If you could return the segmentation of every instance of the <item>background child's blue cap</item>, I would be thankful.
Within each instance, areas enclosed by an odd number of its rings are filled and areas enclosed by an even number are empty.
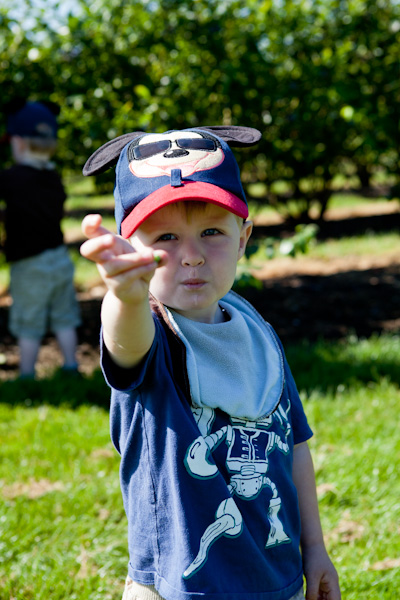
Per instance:
[[[53,110],[47,105],[40,102],[27,102],[23,107],[9,115],[7,125],[7,132],[9,136],[18,135],[16,136],[27,137],[53,139],[57,137],[57,124],[56,117],[57,111],[56,106]]]
[[[115,216],[119,232],[125,238],[129,238],[140,225],[152,214],[168,204],[188,200],[195,200],[209,202],[220,206],[242,218],[248,218],[248,208],[240,177],[238,165],[228,144],[239,146],[249,146],[257,143],[261,136],[260,131],[246,127],[222,127],[214,126],[180,130],[173,130],[158,134],[136,132],[119,137],[98,149],[88,160],[83,170],[84,175],[96,174],[116,163],[115,204]]]

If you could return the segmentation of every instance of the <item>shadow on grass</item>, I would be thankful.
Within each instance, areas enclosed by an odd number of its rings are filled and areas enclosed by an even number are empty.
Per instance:
[[[73,409],[83,405],[98,406],[107,410],[109,409],[110,390],[106,384],[99,368],[90,376],[81,376],[66,374],[60,370],[55,372],[50,378],[38,380],[23,380],[7,381],[0,384],[0,402],[16,406],[34,407],[44,404],[55,406],[62,406]]]
[[[375,335],[368,339],[357,339],[356,336],[334,342],[329,342],[322,340],[315,342],[303,341],[296,344],[288,344],[285,349],[286,355],[298,388],[309,395],[315,391],[326,393],[334,393],[348,388],[375,384],[384,379],[400,386],[400,335],[389,335],[381,336]]]
[[[286,343],[285,352],[299,391],[310,395],[314,392],[334,394],[347,388],[377,384],[384,379],[400,387],[400,335],[374,335],[367,339],[359,339],[355,336],[335,341],[322,340],[315,342],[305,340],[295,343]],[[35,381],[29,380],[8,381],[0,384],[0,403],[33,407],[45,404],[67,407],[73,409],[83,405],[94,405],[109,411],[110,390],[106,384],[100,369],[96,369],[91,376],[71,376],[59,370],[50,378]]]

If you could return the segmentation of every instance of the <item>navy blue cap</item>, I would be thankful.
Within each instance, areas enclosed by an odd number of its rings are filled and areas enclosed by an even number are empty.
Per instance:
[[[55,115],[46,105],[39,102],[28,102],[19,110],[15,112],[8,117],[7,128],[7,132],[9,136],[18,135],[16,136],[50,139],[55,139],[57,136],[57,123]]]
[[[221,126],[210,126],[179,130],[172,130],[162,133],[133,132],[119,137],[107,143],[96,151],[88,160],[83,170],[84,175],[91,175],[101,172],[116,163],[115,202],[115,214],[118,230],[124,238],[129,238],[140,225],[152,214],[168,204],[188,200],[196,200],[212,203],[221,207],[244,219],[248,217],[248,207],[240,177],[239,167],[230,148],[229,144],[237,146],[249,146],[257,143],[261,136],[259,131],[249,127]]]
[[[114,192],[116,202],[115,213],[118,228],[124,238],[129,238],[141,223],[153,213],[170,203],[186,200],[202,200],[219,205],[243,218],[248,216],[247,203],[240,179],[239,169],[230,147],[224,141],[208,132],[192,130],[170,131],[163,134],[148,134],[141,136],[127,145],[121,153],[116,169],[116,184]],[[196,144],[203,141],[213,144],[213,148],[198,149]],[[165,141],[171,146],[166,151],[162,149],[157,152],[157,144]],[[154,154],[142,157],[142,152],[151,151],[154,147]],[[138,158],[134,157],[136,148]]]

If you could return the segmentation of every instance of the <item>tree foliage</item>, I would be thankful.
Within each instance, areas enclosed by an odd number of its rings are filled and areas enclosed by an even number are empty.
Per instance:
[[[397,177],[399,165],[398,138],[400,15],[399,0],[249,0],[245,3],[238,0],[97,0],[76,0],[73,12],[57,25],[49,21],[48,11],[28,4],[29,27],[19,24],[9,11],[0,8],[0,81],[3,92],[0,105],[21,95],[36,99],[47,97],[61,105],[60,158],[66,168],[79,170],[90,153],[107,140],[132,130],[157,131],[208,124],[246,124],[263,130],[263,138],[257,148],[241,151],[239,157],[245,183],[263,182],[262,200],[278,206],[292,197],[300,211],[308,215],[313,205],[322,216],[332,191],[332,182],[337,174],[357,174],[362,185],[368,185],[372,175],[380,170]]]

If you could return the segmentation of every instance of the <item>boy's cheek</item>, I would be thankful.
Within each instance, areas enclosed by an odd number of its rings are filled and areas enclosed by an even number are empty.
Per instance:
[[[164,294],[163,292],[164,288],[159,279],[159,277],[157,273],[157,268],[156,271],[150,281],[149,286],[149,291],[155,298],[161,302],[165,302]]]
[[[154,274],[150,282],[149,291],[154,295],[160,300],[163,295],[169,290],[172,284],[173,279],[172,275],[164,264],[160,263],[155,270]]]

